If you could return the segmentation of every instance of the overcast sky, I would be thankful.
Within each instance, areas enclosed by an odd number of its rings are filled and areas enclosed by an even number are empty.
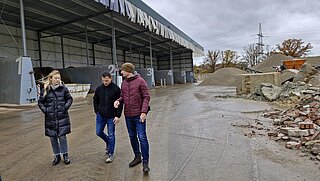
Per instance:
[[[258,42],[257,34],[259,30],[259,23],[262,23],[263,43],[271,48],[276,47],[276,44],[280,44],[286,39],[293,38],[302,39],[305,43],[311,43],[313,46],[310,56],[320,55],[320,0],[195,0],[142,0],[148,5],[194,40],[204,47],[206,54],[208,50],[234,50],[241,54],[244,46]]]

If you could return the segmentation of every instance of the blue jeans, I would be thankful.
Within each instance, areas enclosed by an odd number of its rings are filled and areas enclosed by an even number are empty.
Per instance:
[[[100,137],[106,144],[106,148],[108,152],[109,155],[113,155],[114,154],[115,144],[115,126],[114,121],[113,123],[114,118],[107,118],[109,119],[102,117],[98,112],[96,115],[96,135]],[[104,133],[104,129],[107,124],[108,133],[106,134]]]
[[[56,137],[50,137],[51,144],[53,151],[54,155],[59,155],[61,153],[63,154],[68,153],[67,138],[65,134],[64,136]]]
[[[142,155],[143,161],[148,161],[149,159],[149,146],[147,137],[146,132],[146,121],[142,123],[140,121],[140,116],[134,116],[132,117],[125,117],[126,123],[127,128],[130,139],[131,145],[135,156],[141,155],[142,152]],[[141,153],[140,151],[140,147],[141,145]],[[139,142],[138,140],[139,137]]]

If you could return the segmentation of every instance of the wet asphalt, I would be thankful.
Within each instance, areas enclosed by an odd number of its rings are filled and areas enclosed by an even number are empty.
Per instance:
[[[106,158],[103,141],[95,135],[95,116],[92,103],[92,94],[85,99],[76,99],[70,110],[72,133],[68,135],[68,141],[71,161],[70,165],[60,164],[56,166],[51,166],[52,154],[49,138],[44,136],[44,116],[36,106],[12,107],[2,107],[0,114],[0,173],[3,180],[124,180],[153,180],[157,181],[176,180],[204,181],[209,180],[234,180],[238,181],[259,180],[281,181],[286,180],[308,180],[313,181],[320,180],[319,167],[318,162],[310,160],[308,156],[302,157],[298,156],[301,151],[285,149],[283,144],[269,139],[265,134],[265,130],[256,130],[256,134],[252,137],[244,136],[244,132],[249,129],[245,125],[252,124],[258,121],[266,127],[271,126],[270,121],[258,116],[262,112],[271,108],[270,104],[247,100],[235,97],[235,87],[199,86],[192,84],[185,85],[169,86],[165,88],[156,88],[151,90],[151,111],[147,119],[147,130],[150,147],[150,166],[151,170],[149,174],[143,174],[141,164],[132,168],[128,168],[128,163],[134,158],[123,118],[116,128],[116,140],[115,161],[109,164],[104,163]]]

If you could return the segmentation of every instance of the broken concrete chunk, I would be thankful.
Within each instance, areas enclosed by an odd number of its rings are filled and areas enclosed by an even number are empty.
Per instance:
[[[286,143],[286,148],[291,149],[299,149],[301,147],[301,143],[292,141],[290,141]]]
[[[280,138],[285,141],[291,139],[287,136],[283,136],[283,137]]]
[[[282,88],[281,87],[273,86],[272,84],[272,87],[267,86],[263,86],[261,89],[261,92],[264,97],[269,101],[274,101],[278,99],[282,91]]]
[[[288,132],[288,136],[293,137],[294,137],[309,136],[310,134],[308,130],[303,130],[295,128],[291,128],[293,129],[289,129]]]
[[[275,131],[271,131],[267,132],[268,137],[269,136],[276,137],[278,136],[278,133]]]
[[[311,148],[311,153],[312,153],[316,155],[318,155],[320,152],[320,143],[315,143],[312,149]]]

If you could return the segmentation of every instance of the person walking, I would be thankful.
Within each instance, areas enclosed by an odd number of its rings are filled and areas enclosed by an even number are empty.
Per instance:
[[[125,79],[122,83],[121,88],[121,97],[113,103],[116,109],[121,103],[124,103],[124,112],[126,123],[127,128],[130,139],[131,145],[135,156],[133,160],[129,163],[129,167],[134,167],[143,161],[143,172],[147,173],[150,171],[149,164],[149,145],[146,132],[146,117],[150,107],[149,106],[150,96],[147,85],[146,81],[137,74],[134,74],[134,65],[130,63],[124,63],[121,67],[121,73]]]
[[[67,134],[71,133],[71,126],[68,111],[72,104],[73,100],[72,96],[67,88],[61,80],[61,76],[59,70],[53,70],[47,77],[43,82],[44,84],[42,89],[40,95],[38,102],[38,106],[45,116],[45,135],[50,137],[51,144],[54,156],[54,160],[52,162],[53,166],[58,164],[61,160],[61,153],[63,156],[64,162],[66,165],[71,163],[68,155]]]
[[[96,135],[100,137],[104,141],[106,145],[106,153],[108,156],[105,163],[110,163],[114,160],[115,140],[115,126],[119,121],[120,116],[121,118],[122,108],[122,104],[117,108],[114,107],[114,102],[120,97],[121,91],[117,85],[112,82],[112,77],[110,73],[106,71],[102,73],[101,78],[103,83],[96,88],[95,93],[93,99],[94,106],[94,110],[96,114]],[[104,129],[107,124],[107,134],[104,133]]]

